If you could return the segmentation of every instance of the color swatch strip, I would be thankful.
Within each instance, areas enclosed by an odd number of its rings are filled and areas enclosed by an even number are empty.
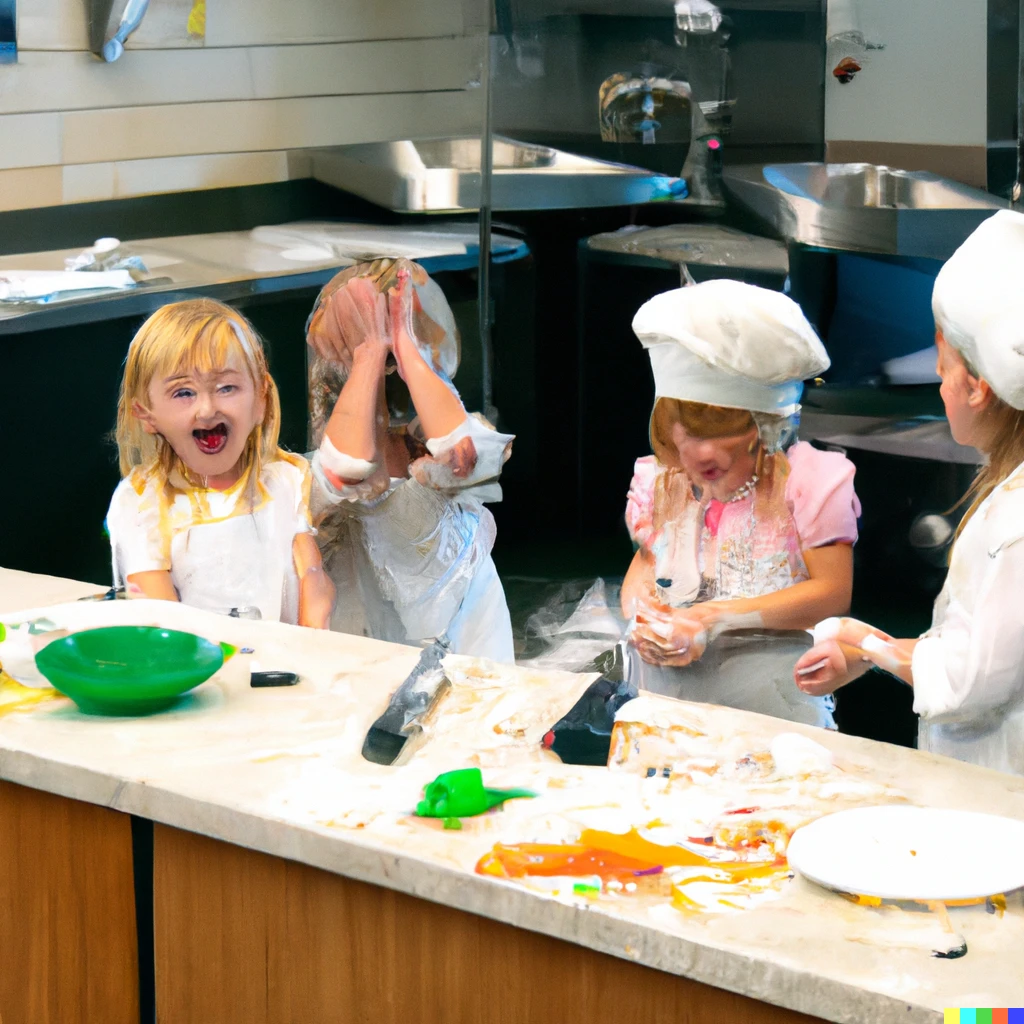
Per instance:
[[[944,1024],[1024,1024],[1024,1008],[945,1008],[944,1013]]]

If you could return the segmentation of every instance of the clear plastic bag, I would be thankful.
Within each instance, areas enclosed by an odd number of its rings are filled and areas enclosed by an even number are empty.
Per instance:
[[[516,646],[522,649],[518,662],[532,668],[584,672],[605,670],[614,648],[625,636],[627,624],[619,609],[619,583],[598,579],[569,581],[553,588],[540,606],[526,621]]]
[[[628,625],[619,608],[619,583],[599,581],[571,581],[556,588],[527,620],[516,645],[523,650],[518,662],[531,668],[604,673],[615,670],[618,658],[617,649],[625,656],[621,675],[640,688],[679,699],[737,708],[824,727],[832,727],[832,698],[814,698],[799,691],[793,680],[793,668],[800,655],[812,645],[811,637],[803,631],[748,630],[725,633],[712,640],[701,659],[685,667],[663,667],[645,663],[627,639]]]

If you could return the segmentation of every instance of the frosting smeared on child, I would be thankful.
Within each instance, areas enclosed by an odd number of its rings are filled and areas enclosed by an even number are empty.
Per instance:
[[[652,456],[637,461],[625,518],[638,549],[622,588],[622,611],[631,621],[630,634],[643,686],[689,699],[723,704],[819,725],[832,725],[829,704],[796,688],[790,675],[801,646],[781,639],[750,645],[749,673],[694,665],[719,635],[749,629],[780,631],[806,629],[825,614],[840,614],[848,608],[852,586],[852,551],[860,508],[853,489],[854,466],[840,453],[819,451],[796,440],[803,380],[827,368],[828,355],[797,305],[783,294],[732,281],[716,280],[658,295],[638,311],[633,328],[649,352],[655,379],[656,402],[651,421]]]

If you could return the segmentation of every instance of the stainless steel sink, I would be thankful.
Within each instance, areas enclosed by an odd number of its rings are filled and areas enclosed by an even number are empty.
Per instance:
[[[731,168],[724,173],[724,184],[730,197],[756,214],[787,240],[823,248],[946,259],[984,219],[1008,204],[993,195],[927,172],[898,170],[870,164],[795,163]]]
[[[363,144],[313,151],[313,177],[397,212],[452,212],[477,210],[480,202],[480,138],[465,137],[452,139]],[[686,196],[682,179],[657,174],[647,170],[573,155],[555,149],[496,137],[493,142],[492,208],[496,210],[551,209],[642,204],[657,199]]]
[[[426,168],[433,169],[479,172],[481,151],[480,140],[476,138],[458,138],[442,140],[429,140],[413,143],[400,143],[396,145],[414,148]],[[493,167],[495,171],[503,171],[554,167],[558,155],[567,156],[547,147],[524,144],[496,137],[493,141]]]

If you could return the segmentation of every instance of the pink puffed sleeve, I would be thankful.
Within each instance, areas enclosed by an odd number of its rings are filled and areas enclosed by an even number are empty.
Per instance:
[[[637,459],[627,499],[626,522],[630,535],[634,542],[641,546],[646,546],[654,529],[653,517],[655,484],[658,476],[663,471],[654,456]]]
[[[854,489],[855,466],[839,452],[821,451],[801,441],[789,449],[790,474],[786,488],[786,499],[792,510],[801,544],[804,549],[821,547],[836,543],[855,543],[858,535],[857,522],[861,512],[861,506]]]

